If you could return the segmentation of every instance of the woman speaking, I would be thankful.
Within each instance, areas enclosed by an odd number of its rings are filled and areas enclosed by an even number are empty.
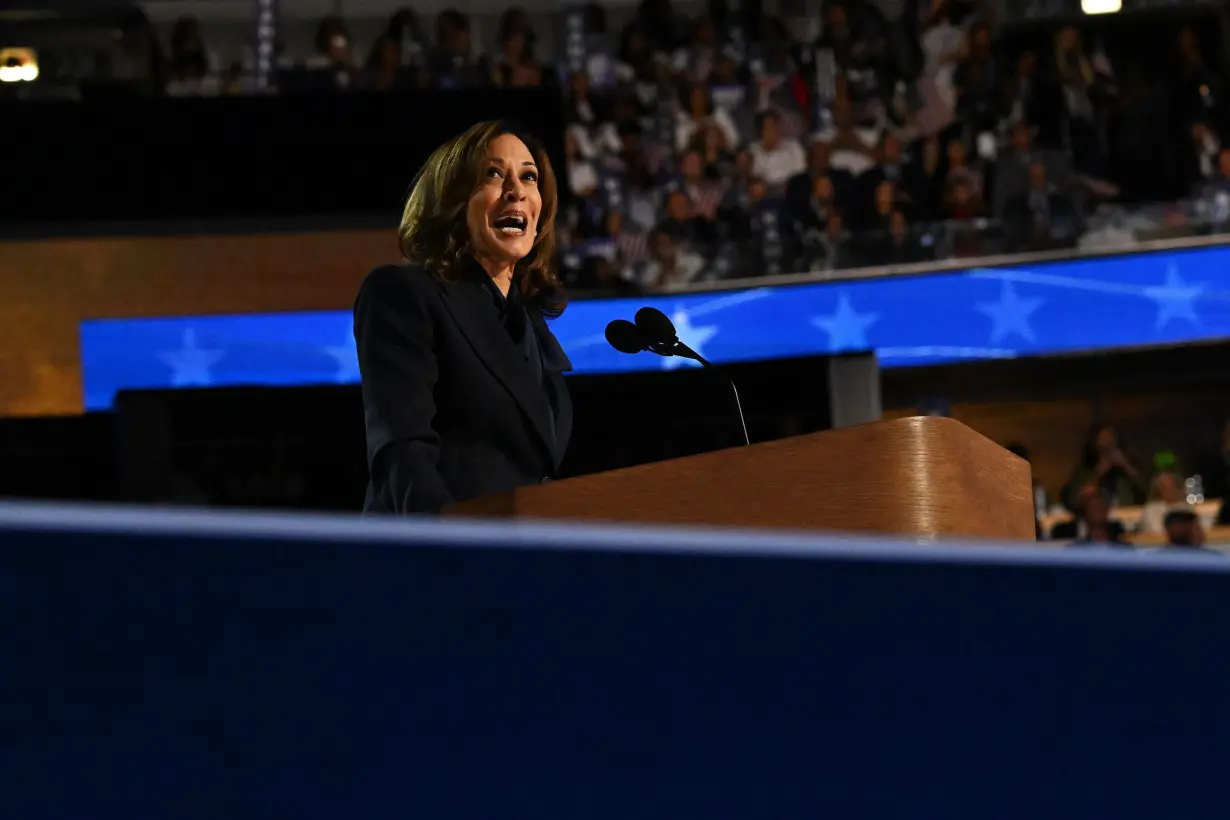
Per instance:
[[[435,150],[422,169],[406,203],[399,230],[400,248],[407,264],[378,267],[365,278],[356,301],[354,327],[361,373],[370,481],[363,511],[405,514],[437,511],[451,503],[551,479],[560,464],[571,430],[571,404],[562,374],[572,366],[544,319],[559,316],[567,303],[555,273],[556,182],[546,153],[535,140],[500,121],[477,124]]]

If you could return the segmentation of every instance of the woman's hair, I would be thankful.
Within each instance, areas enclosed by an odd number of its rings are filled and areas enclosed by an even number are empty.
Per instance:
[[[515,136],[526,144],[538,168],[538,186],[542,201],[533,250],[515,265],[515,273],[522,295],[546,316],[554,318],[563,312],[567,299],[556,273],[556,242],[557,184],[547,152],[536,139],[506,121],[487,121],[475,125],[437,148],[420,170],[406,202],[398,233],[400,251],[409,262],[423,266],[427,272],[443,281],[455,281],[472,255],[467,223],[467,207],[470,199],[481,184],[491,142],[504,135]]]

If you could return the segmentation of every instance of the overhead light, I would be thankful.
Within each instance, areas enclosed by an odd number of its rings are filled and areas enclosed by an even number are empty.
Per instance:
[[[1081,0],[1081,7],[1083,12],[1087,15],[1093,15],[1117,13],[1122,10],[1122,0]]]
[[[32,82],[39,77],[39,69],[36,55],[33,49],[14,47],[0,48],[0,83]]]

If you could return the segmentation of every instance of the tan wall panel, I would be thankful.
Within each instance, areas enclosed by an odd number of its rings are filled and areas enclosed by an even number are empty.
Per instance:
[[[392,230],[357,231],[204,237],[118,237],[0,242],[0,416],[72,414],[81,412],[83,404],[77,330],[82,319],[308,310],[348,309],[364,274],[375,265],[397,259],[396,239]]]

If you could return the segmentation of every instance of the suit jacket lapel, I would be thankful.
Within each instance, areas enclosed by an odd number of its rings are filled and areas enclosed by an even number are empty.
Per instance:
[[[554,416],[555,426],[555,468],[560,467],[570,435],[572,422],[572,407],[569,393],[562,374],[573,370],[573,366],[559,342],[540,313],[535,310],[529,309],[530,321],[541,351],[544,376],[550,383],[556,398],[556,404]]]
[[[552,432],[548,425],[550,410],[545,393],[535,381],[532,370],[527,364],[522,351],[496,319],[495,309],[485,284],[464,280],[444,287],[445,304],[476,353],[490,371],[508,390],[529,419],[543,446],[554,459],[556,454],[551,446]]]

